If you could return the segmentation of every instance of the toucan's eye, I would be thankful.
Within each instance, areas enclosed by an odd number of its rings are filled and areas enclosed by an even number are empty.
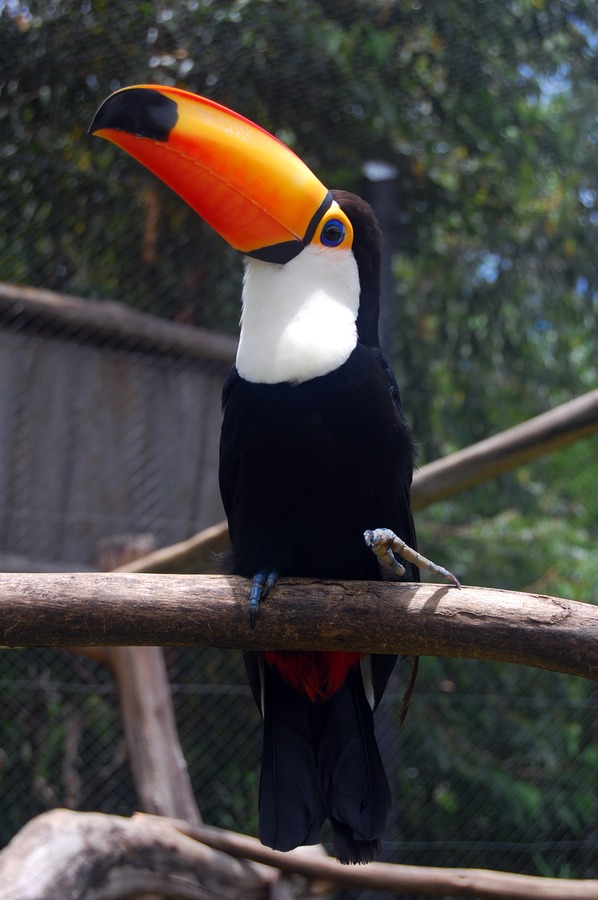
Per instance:
[[[344,224],[339,219],[330,219],[323,227],[320,238],[322,244],[329,247],[335,247],[341,244],[345,237],[346,231]]]

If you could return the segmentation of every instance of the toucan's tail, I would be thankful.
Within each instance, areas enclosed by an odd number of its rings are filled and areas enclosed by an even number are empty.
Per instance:
[[[391,802],[390,791],[375,738],[372,711],[366,699],[359,664],[353,668],[344,684],[327,700],[314,703],[286,683],[278,672],[265,663],[262,672],[263,694],[264,736],[260,788],[260,838],[262,843],[279,850],[288,850],[300,845],[319,843],[322,824],[326,816],[331,820],[334,853],[342,863],[366,863],[377,857]]]
[[[321,721],[318,749],[320,775],[326,798],[326,813],[331,822],[334,854],[343,863],[366,863],[376,858],[380,852],[380,839],[385,832],[387,818],[391,805],[391,794],[374,733],[373,712],[365,696],[360,667],[356,666],[351,671],[344,685],[318,711]]]
[[[325,818],[324,797],[317,769],[314,734],[314,705],[304,696],[288,685],[279,673],[267,664],[261,663],[263,730],[263,743],[259,801],[259,835],[262,843],[274,849],[285,851],[302,845],[317,844],[320,840],[320,830]]]

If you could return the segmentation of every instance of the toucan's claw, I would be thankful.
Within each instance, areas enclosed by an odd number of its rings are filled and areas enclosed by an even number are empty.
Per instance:
[[[260,602],[265,599],[276,582],[279,574],[274,570],[263,569],[254,576],[251,589],[249,601],[249,608],[250,628],[253,630],[256,624],[259,607]]]
[[[459,590],[462,586],[456,576],[446,569],[423,556],[404,542],[389,529],[380,528],[364,532],[364,537],[367,545],[371,548],[382,564],[390,567],[395,574],[402,577],[405,573],[405,567],[395,558],[395,552],[405,560],[451,581]]]
[[[261,599],[265,599],[268,595],[270,591],[274,586],[278,578],[278,574],[276,570],[271,570],[268,574],[265,586],[262,595]]]

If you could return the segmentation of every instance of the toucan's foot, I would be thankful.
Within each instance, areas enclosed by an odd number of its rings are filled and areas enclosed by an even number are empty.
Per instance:
[[[254,576],[249,601],[249,608],[250,628],[254,629],[256,624],[258,611],[260,602],[265,599],[278,578],[278,573],[274,570],[263,569]]]
[[[367,545],[371,548],[382,564],[389,566],[395,574],[401,577],[405,574],[405,568],[396,558],[395,553],[407,561],[432,572],[452,582],[457,588],[461,588],[460,582],[450,571],[426,558],[410,547],[389,529],[380,528],[373,531],[364,531],[364,537]]]

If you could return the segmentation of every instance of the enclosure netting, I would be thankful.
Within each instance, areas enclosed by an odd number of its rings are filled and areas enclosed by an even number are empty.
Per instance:
[[[418,435],[420,464],[474,442],[594,387],[598,376],[596,236],[598,221],[598,7],[580,0],[309,2],[305,0],[223,0],[20,3],[0,0],[0,516],[0,568],[29,570],[96,568],[100,540],[126,532],[150,534],[153,546],[169,545],[222,518],[216,484],[219,392],[228,363],[136,336],[134,325],[120,338],[78,316],[56,319],[30,292],[19,299],[4,283],[48,290],[90,301],[118,300],[146,320],[236,336],[241,273],[238,257],[176,197],[118,149],[85,134],[95,110],[110,91],[134,83],[176,84],[231,106],[289,143],[326,184],[367,195],[383,221],[391,282],[386,288],[383,342],[398,378],[405,412]],[[409,716],[400,731],[396,717],[406,677],[400,666],[380,712],[378,728],[396,799],[384,858],[412,864],[484,867],[548,875],[598,877],[598,737],[595,683],[525,668],[446,659],[425,659]],[[136,808],[113,679],[102,665],[67,651],[15,650],[0,654],[0,836],[3,844],[34,814],[57,805],[127,814]],[[420,547],[471,583],[597,601],[595,438],[417,514]],[[237,652],[170,648],[166,652],[181,739],[201,813],[207,822],[256,834],[260,723]]]

